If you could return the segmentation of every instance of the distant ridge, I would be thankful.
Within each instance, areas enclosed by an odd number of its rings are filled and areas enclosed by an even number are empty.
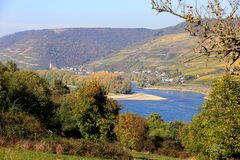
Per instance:
[[[170,34],[175,34],[184,32],[185,23],[182,23],[175,26],[157,30],[154,30],[142,28],[66,28],[54,29],[32,30],[20,32],[2,37],[0,40],[0,61],[12,60],[16,61],[22,68],[43,69],[48,69],[50,61],[57,67],[71,66],[84,64],[94,62],[92,61],[103,59],[119,52],[120,50],[142,44],[162,36]]]

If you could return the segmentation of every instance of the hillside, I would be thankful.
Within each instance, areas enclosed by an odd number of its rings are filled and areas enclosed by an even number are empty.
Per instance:
[[[113,71],[140,72],[145,72],[148,70],[162,72],[169,72],[171,78],[176,73],[179,79],[179,73],[192,78],[190,83],[203,84],[207,84],[224,71],[225,64],[215,59],[210,59],[206,62],[206,58],[201,58],[184,64],[185,61],[194,57],[193,49],[195,41],[194,38],[189,36],[184,30],[185,22],[178,25],[157,30],[153,30],[141,28],[132,29],[110,28],[86,28],[52,29],[24,31],[0,38],[0,61],[12,60],[16,61],[21,68],[42,69],[48,69],[50,61],[55,66],[59,68],[77,66],[81,65],[85,66],[86,71],[100,71],[104,70]]]
[[[172,33],[180,33],[184,31],[184,23],[175,26],[157,30],[153,30],[141,28],[132,29],[110,28],[76,28],[35,30],[20,32],[0,38],[0,61],[11,60],[16,61],[22,68],[43,69],[48,69],[50,61],[59,68],[69,66],[79,65],[91,62],[98,59],[103,59],[107,56],[113,55],[121,50],[138,44],[142,44],[157,37]]]
[[[223,72],[223,69],[225,65],[224,62],[219,62],[219,60],[209,58],[208,62],[205,57],[197,59],[187,63],[183,63],[197,55],[193,51],[195,39],[186,33],[180,33],[178,34],[174,34],[162,36],[150,41],[140,45],[130,48],[121,50],[120,52],[103,60],[99,60],[92,63],[88,65],[88,68],[95,71],[100,70],[121,71],[132,72],[145,72],[149,70],[153,72],[168,72],[174,74],[179,73],[182,75],[193,76],[195,77],[193,83],[206,83],[206,84],[218,76],[218,74]]]
[[[95,70],[109,70],[109,69],[122,71],[126,71],[131,70],[129,71],[138,70],[144,68],[157,68],[162,69],[169,68],[164,64],[177,64],[176,60],[179,60],[183,56],[189,55],[191,51],[192,40],[187,33],[175,34],[159,37],[144,44],[130,48],[121,50],[120,52],[112,56],[110,56],[103,60],[98,60],[88,65]]]

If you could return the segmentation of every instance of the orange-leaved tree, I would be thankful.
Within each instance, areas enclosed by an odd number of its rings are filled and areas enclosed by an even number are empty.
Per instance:
[[[123,114],[118,117],[118,121],[115,128],[115,132],[119,143],[125,147],[132,149],[140,150],[143,147],[144,143],[145,138],[146,140],[147,132],[147,124],[145,119],[137,115],[130,113],[125,113],[127,114]]]

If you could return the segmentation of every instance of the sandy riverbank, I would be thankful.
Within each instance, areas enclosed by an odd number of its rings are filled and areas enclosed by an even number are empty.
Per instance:
[[[154,101],[159,101],[168,100],[165,98],[161,97],[148,94],[140,93],[136,93],[132,94],[110,94],[109,93],[108,98],[111,98],[115,100],[139,100]]]
[[[194,86],[153,86],[149,87],[142,88],[145,89],[160,90],[175,90],[184,92],[188,92],[187,91],[200,93],[205,95],[209,95],[208,94],[210,91],[210,87]]]

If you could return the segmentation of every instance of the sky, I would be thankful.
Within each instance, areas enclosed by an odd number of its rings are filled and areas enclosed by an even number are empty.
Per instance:
[[[157,14],[156,11],[152,10],[150,0],[0,0],[0,36],[2,36],[16,32],[33,29],[69,28],[88,27],[94,28],[99,27],[124,28],[143,28],[158,29],[178,24],[183,20],[168,14]]]

